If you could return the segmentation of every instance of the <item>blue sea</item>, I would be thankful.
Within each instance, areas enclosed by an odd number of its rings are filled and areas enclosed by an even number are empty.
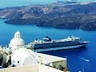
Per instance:
[[[69,35],[72,35],[80,37],[84,40],[88,40],[89,42],[86,46],[86,48],[82,48],[76,49],[58,51],[46,52],[42,52],[44,53],[57,56],[62,57],[67,57],[67,59],[68,65],[67,63],[68,68],[70,71],[71,72],[79,72],[79,71],[83,72],[84,69],[84,72],[96,72],[95,70],[96,66],[95,63],[96,65],[96,48],[95,50],[96,46],[96,31],[90,31],[78,30],[74,30],[58,29],[53,28],[41,27],[37,27],[34,25],[9,25],[4,23],[5,20],[4,19],[0,19],[0,45],[6,46],[4,45],[8,46],[8,43],[9,45],[11,39],[14,37],[14,33],[19,30],[21,32],[22,36],[22,37],[25,41],[27,45],[29,42],[34,40],[38,38],[39,39],[41,39],[46,35],[50,36],[52,39],[60,39],[65,38]],[[58,0],[49,0],[45,2],[44,1],[46,0],[37,0],[37,3],[36,0],[34,1],[28,0],[22,1],[24,0],[20,0],[12,1],[14,0],[9,0],[9,2],[4,2],[6,1],[2,0],[0,2],[0,8],[8,7],[17,6],[24,6],[26,5],[39,3],[44,4],[51,3],[56,1]],[[80,1],[92,1],[90,0],[77,0]]]
[[[91,31],[75,30],[69,30],[61,29],[49,28],[37,27],[34,25],[9,25],[4,23],[5,20],[1,19],[0,20],[0,41],[1,45],[6,46],[4,45],[8,46],[8,43],[9,45],[11,39],[14,37],[14,33],[19,30],[21,32],[22,36],[22,37],[25,41],[27,45],[29,42],[34,40],[38,38],[38,39],[42,39],[45,35],[49,35],[52,39],[58,39],[65,38],[69,35],[72,35],[80,37],[84,40],[88,40],[89,42],[86,47],[87,48],[83,48],[75,49],[58,51],[46,52],[42,52],[44,53],[57,56],[62,57],[67,57],[68,63],[68,68],[71,72],[75,72],[82,71],[82,70],[84,66],[84,71],[87,72],[95,72],[96,65],[95,67],[96,61],[96,48],[95,50],[96,46],[96,31]],[[89,61],[86,61],[87,60]]]

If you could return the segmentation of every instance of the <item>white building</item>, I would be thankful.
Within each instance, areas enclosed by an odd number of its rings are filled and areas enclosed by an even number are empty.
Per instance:
[[[12,66],[12,68],[8,68],[0,69],[0,72],[63,72],[65,71],[61,71],[57,69],[49,67],[44,65],[40,65],[36,64],[37,65],[31,65],[25,66],[21,66],[13,68]]]
[[[24,47],[25,42],[24,41],[21,37],[21,35],[19,31],[18,31],[14,34],[14,38],[10,41],[9,46],[10,50],[11,48],[12,53],[16,50],[20,48]]]
[[[20,48],[14,52],[11,56],[11,63],[15,65],[16,66],[22,66],[34,64],[38,64],[37,59],[36,61],[34,54],[33,56],[34,52],[33,54],[31,53],[32,51],[27,50],[29,49],[24,48]]]
[[[12,52],[11,57],[11,65],[9,66],[13,65],[17,67],[20,66],[24,66],[33,65],[37,64],[35,65],[42,64],[47,65],[58,69],[60,67],[58,66],[66,67],[67,66],[66,59],[64,58],[62,58],[54,56],[44,54],[40,53],[38,53],[34,52],[29,49],[28,49],[25,47],[24,46],[25,42],[24,41],[21,37],[21,35],[19,31],[18,31],[14,34],[14,38],[10,41],[9,48],[10,48]]]

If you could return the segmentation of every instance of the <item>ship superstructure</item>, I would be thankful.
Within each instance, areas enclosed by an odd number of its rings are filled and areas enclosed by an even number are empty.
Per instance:
[[[42,39],[44,40],[41,40],[37,39],[32,42],[28,44],[29,47],[34,49],[35,51],[40,52],[45,51],[58,50],[67,49],[71,49],[76,48],[85,47],[85,45],[89,42],[87,41],[82,40],[80,37],[70,36],[72,35],[69,36],[66,38],[65,39],[53,40],[48,36],[46,36]]]

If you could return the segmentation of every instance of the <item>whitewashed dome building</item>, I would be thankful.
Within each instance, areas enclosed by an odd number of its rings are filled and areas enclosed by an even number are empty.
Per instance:
[[[14,38],[10,41],[9,47],[12,51],[12,53],[19,48],[25,47],[24,46],[25,42],[24,41],[21,37],[21,33],[18,31],[14,34]]]
[[[14,52],[11,56],[11,63],[16,66],[23,66],[33,64],[38,64],[35,58],[34,53],[32,53],[32,51],[27,50],[29,49],[24,48],[20,48]]]

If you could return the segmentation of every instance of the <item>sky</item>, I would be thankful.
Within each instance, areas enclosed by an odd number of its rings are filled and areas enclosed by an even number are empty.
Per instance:
[[[58,1],[58,0],[0,0],[0,9],[2,7],[6,7],[19,6],[26,6],[32,4],[47,4],[48,2],[48,4]],[[85,1],[85,2],[88,1],[96,1],[96,0],[76,0],[80,2]],[[65,0],[59,0],[61,1],[67,1]]]

